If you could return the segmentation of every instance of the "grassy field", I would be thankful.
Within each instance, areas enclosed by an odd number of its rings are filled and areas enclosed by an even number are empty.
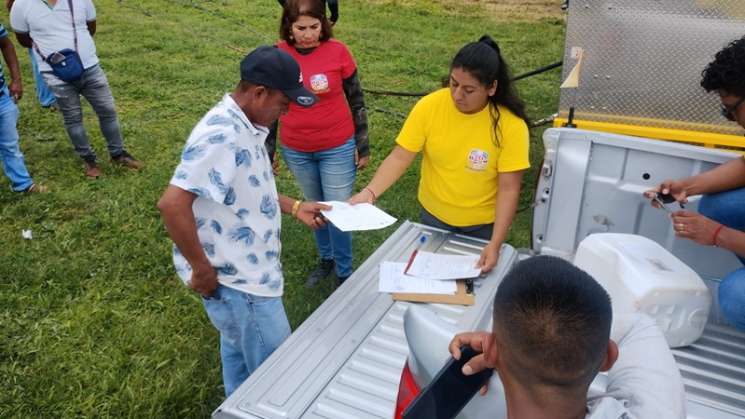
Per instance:
[[[22,99],[19,126],[22,148],[33,177],[53,190],[44,196],[21,196],[10,192],[6,183],[0,193],[0,417],[205,417],[223,400],[217,334],[209,324],[198,297],[177,281],[170,259],[170,245],[155,206],[177,163],[184,142],[195,122],[238,81],[238,61],[254,46],[275,42],[280,11],[276,0],[97,0],[98,18],[97,48],[115,96],[128,149],[146,163],[146,169],[136,173],[111,166],[93,112],[86,105],[86,125],[101,162],[104,176],[94,182],[84,178],[81,163],[73,152],[58,114],[37,107],[27,53],[19,47],[26,96]],[[560,0],[505,1],[447,0],[343,0],[336,36],[348,44],[357,59],[364,88],[430,92],[436,88],[447,72],[448,61],[461,45],[487,33],[497,39],[516,74],[562,59],[564,22],[559,9]],[[297,327],[335,288],[330,280],[310,291],[303,289],[304,278],[316,260],[310,233],[290,218],[283,219],[283,260],[286,271],[285,303],[292,326]],[[358,184],[363,186],[391,147],[396,134],[415,99],[368,95],[373,166],[360,174]],[[555,71],[519,82],[519,89],[536,120],[557,110],[559,72]],[[418,170],[413,169],[380,200],[380,206],[401,219],[417,219],[415,194]],[[357,266],[392,232],[395,226],[382,231],[355,235],[355,261]],[[530,210],[520,213],[508,241],[517,246],[529,246]],[[534,174],[542,152],[539,140],[542,128],[532,131],[534,170],[526,177],[523,207],[529,202]],[[277,183],[282,192],[296,197],[300,193],[284,167]],[[21,231],[32,229],[33,240],[23,240]],[[0,20],[9,23],[5,13]]]

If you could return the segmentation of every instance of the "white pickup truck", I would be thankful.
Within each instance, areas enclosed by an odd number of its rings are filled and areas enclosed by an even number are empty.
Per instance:
[[[402,370],[406,362],[426,362],[417,385],[425,385],[447,358],[447,344],[454,331],[488,329],[491,316],[491,303],[501,278],[517,260],[539,253],[570,257],[581,239],[594,232],[619,232],[645,235],[661,244],[696,270],[714,292],[722,274],[739,266],[735,257],[722,249],[701,247],[689,241],[675,239],[665,212],[651,207],[641,192],[665,179],[686,176],[704,170],[736,156],[731,153],[698,147],[573,129],[548,129],[544,135],[546,157],[538,186],[534,211],[533,248],[519,253],[509,245],[504,246],[498,266],[487,278],[477,281],[474,293],[476,304],[471,306],[394,302],[390,295],[377,292],[378,266],[384,260],[405,261],[414,249],[421,234],[431,235],[425,249],[448,254],[478,254],[485,242],[451,234],[415,223],[405,222],[363,264],[347,282],[329,297],[255,373],[213,413],[214,418],[282,419],[291,418],[329,418],[390,419],[394,417]],[[686,385],[689,418],[745,418],[745,335],[722,323],[715,300],[704,336],[692,345],[673,351]],[[440,327],[425,318],[420,326],[407,324],[407,328],[427,327],[427,339],[407,342],[404,330],[404,314],[411,305],[424,306],[437,317]],[[487,397],[475,397],[460,414],[459,418],[497,417],[494,402]],[[694,200],[689,208],[696,209]]]

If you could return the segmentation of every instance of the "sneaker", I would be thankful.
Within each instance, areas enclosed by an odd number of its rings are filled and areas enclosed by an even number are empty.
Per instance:
[[[310,273],[305,284],[306,288],[310,288],[314,287],[317,283],[329,276],[334,269],[334,259],[321,259],[318,266]]]
[[[136,159],[126,151],[122,151],[119,155],[115,156],[111,156],[111,161],[125,167],[137,170],[143,167],[142,163]]]
[[[30,187],[22,191],[21,192],[21,193],[32,194],[41,193],[45,193],[49,191],[49,189],[45,186],[40,184],[34,183],[30,186]]]
[[[88,159],[83,161],[85,166],[84,171],[86,176],[90,178],[96,178],[100,177],[102,173],[96,163],[95,159]]]

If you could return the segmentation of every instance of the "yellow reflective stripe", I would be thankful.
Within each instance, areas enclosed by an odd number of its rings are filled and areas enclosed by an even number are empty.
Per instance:
[[[591,121],[576,119],[572,122],[580,129],[613,133],[638,137],[690,143],[701,145],[708,147],[724,147],[745,154],[745,137],[742,136],[698,131],[663,128],[603,122]],[[554,127],[561,127],[567,120],[563,118],[556,118],[554,121]]]

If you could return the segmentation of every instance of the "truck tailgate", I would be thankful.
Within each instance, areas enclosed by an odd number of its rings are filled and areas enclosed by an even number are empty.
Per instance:
[[[447,254],[478,254],[484,246],[484,241],[449,234],[443,231],[406,221],[362,264],[348,281],[331,295],[261,366],[253,375],[212,414],[216,418],[383,418],[388,419],[393,416],[401,371],[408,353],[408,349],[403,331],[403,315],[410,302],[394,302],[390,295],[378,292],[378,266],[383,261],[406,261],[416,245],[421,234],[429,235],[424,250]],[[468,307],[455,305],[425,304],[461,331],[487,326],[478,324],[490,308],[499,280],[518,258],[515,250],[506,245],[502,248],[499,265],[485,278],[475,282],[476,305]]]

